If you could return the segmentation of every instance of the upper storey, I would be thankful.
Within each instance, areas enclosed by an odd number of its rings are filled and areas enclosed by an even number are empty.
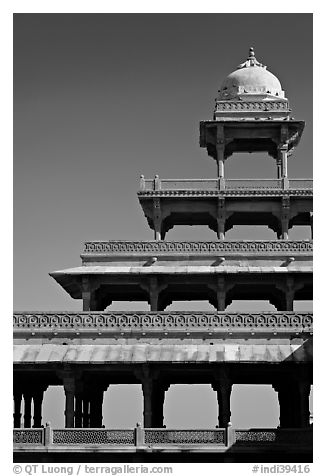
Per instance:
[[[206,148],[209,156],[216,160],[218,165],[218,176],[223,187],[224,175],[224,161],[235,152],[266,152],[277,161],[277,177],[287,180],[287,159],[290,152],[299,142],[305,125],[304,121],[298,121],[290,117],[290,108],[279,80],[260,63],[256,60],[253,49],[251,47],[246,61],[238,66],[238,69],[227,76],[218,92],[218,96],[216,100],[213,120],[200,121],[200,146]]]
[[[250,48],[247,60],[239,65],[236,70],[227,76],[218,92],[214,113],[214,120],[222,119],[225,120],[230,120],[238,118],[245,119],[254,119],[258,117],[268,119],[276,118],[281,119],[289,119],[290,112],[288,100],[286,98],[280,82],[277,77],[267,70],[266,66],[260,63],[256,60],[253,48]]]

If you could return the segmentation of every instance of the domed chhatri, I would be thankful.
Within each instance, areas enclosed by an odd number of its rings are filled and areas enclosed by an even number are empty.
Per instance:
[[[251,119],[258,116],[260,119],[280,118],[284,119],[289,118],[289,104],[286,98],[280,82],[277,77],[267,70],[266,66],[260,63],[256,60],[253,48],[250,48],[247,60],[239,65],[238,68],[227,76],[218,92],[218,96],[216,100],[214,115],[214,119],[222,118],[225,119],[238,117],[242,119],[246,118]]]

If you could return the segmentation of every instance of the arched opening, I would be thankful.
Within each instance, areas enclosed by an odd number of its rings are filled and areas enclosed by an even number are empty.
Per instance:
[[[264,283],[261,281],[256,280],[252,283],[240,282],[236,284],[227,292],[226,299],[226,305],[228,306],[235,302],[238,302],[237,306],[233,305],[233,309],[241,312],[245,309],[251,311],[274,311],[278,309],[281,309],[283,296],[282,292],[272,283]],[[245,306],[244,308],[239,306]]]
[[[294,300],[293,305],[293,310],[296,312],[312,312],[313,310],[313,300]]]
[[[311,240],[312,238],[311,227],[307,225],[303,225],[299,226],[294,225],[293,227],[289,229],[289,233],[288,234],[289,240],[297,241],[306,240]]]
[[[268,301],[264,300],[252,300],[248,301],[240,300],[233,300],[231,304],[226,307],[226,311],[231,312],[273,312],[277,311],[276,307]]]
[[[276,240],[277,238],[276,233],[270,228],[266,225],[234,225],[231,229],[227,231],[225,236],[226,240]]]
[[[165,311],[197,311],[216,312],[216,310],[214,306],[207,301],[176,301],[166,307]]]
[[[202,225],[190,226],[181,225],[179,226],[174,226],[168,233],[166,239],[169,241],[216,241],[217,237],[216,233],[206,225]]]
[[[252,385],[234,384],[232,389],[231,398],[231,422],[233,427],[238,429],[261,428],[276,428],[279,424],[279,406],[277,394],[271,385]]]
[[[50,422],[52,428],[64,428],[65,424],[65,418],[64,414],[65,406],[65,396],[63,386],[49,386],[44,394],[42,410],[42,424],[44,427],[47,422]]]
[[[164,423],[167,428],[184,429],[215,428],[217,424],[218,407],[216,393],[209,384],[198,384],[194,385],[184,384],[171,385],[165,396],[164,413]]]
[[[111,312],[118,311],[149,311],[149,303],[146,301],[113,301],[110,305],[106,307],[105,311]]]
[[[119,384],[117,385],[110,385],[107,391],[105,392],[103,402],[103,425],[107,428],[115,429],[124,428],[134,428],[138,422],[143,422],[143,398],[142,389],[140,384]]]
[[[266,153],[240,153],[235,152],[225,161],[225,175],[226,179],[243,179],[247,178],[249,179],[253,178],[257,179],[261,178],[274,179],[277,177],[277,168],[275,159],[274,159]]]

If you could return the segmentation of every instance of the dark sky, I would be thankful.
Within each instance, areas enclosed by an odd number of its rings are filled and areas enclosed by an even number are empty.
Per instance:
[[[14,14],[14,310],[81,310],[81,302],[72,300],[49,276],[47,272],[80,265],[79,256],[83,241],[94,239],[153,239],[136,197],[141,172],[149,179],[157,173],[163,178],[215,178],[216,165],[199,146],[199,121],[212,118],[215,97],[224,78],[247,58],[249,47],[254,45],[257,59],[279,78],[292,106],[294,118],[306,120],[307,124],[301,143],[289,161],[289,177],[312,177],[312,14]],[[234,426],[276,426],[278,411],[275,392],[262,386],[233,391],[234,406],[233,421]],[[212,391],[180,395],[176,387],[170,395],[166,410],[168,424],[181,425],[191,419],[193,425],[212,425],[208,411],[202,416],[194,411],[199,397],[203,407],[216,411],[216,401]],[[247,155],[233,155],[226,163],[226,178],[276,177],[276,167],[273,158],[258,154]],[[56,427],[62,425],[63,389],[57,388],[46,398],[45,419],[50,419]],[[167,239],[217,239],[212,231],[192,228],[190,235],[187,229],[175,229],[168,233]],[[111,415],[108,421],[119,426],[132,424],[120,413],[122,389],[110,395],[110,403],[117,397],[116,419]],[[137,402],[141,412],[141,398],[129,390],[130,408]],[[226,237],[241,237],[237,230]],[[188,414],[181,415],[179,402]],[[112,407],[105,405],[105,418]],[[129,421],[137,421],[134,414]]]
[[[249,47],[254,45],[257,59],[279,78],[292,107],[295,118],[306,120],[307,124],[301,143],[289,161],[289,177],[312,177],[312,14],[14,14],[14,309],[19,310],[46,309],[81,309],[81,302],[72,300],[48,275],[49,271],[80,265],[79,256],[83,241],[94,239],[152,239],[152,232],[148,227],[136,197],[141,172],[149,179],[157,173],[163,178],[212,178],[216,176],[216,166],[205,150],[199,148],[199,121],[212,118],[215,97],[222,81],[238,64],[246,59]],[[233,156],[226,162],[226,176],[231,178],[252,177],[276,177],[275,161],[270,157],[253,154],[247,157],[242,154]],[[192,227],[192,239],[216,239],[214,233],[205,229],[203,235]],[[174,229],[167,235],[167,239],[189,238],[189,233]]]

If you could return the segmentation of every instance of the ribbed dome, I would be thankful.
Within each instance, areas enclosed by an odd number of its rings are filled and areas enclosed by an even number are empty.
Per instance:
[[[277,98],[284,98],[284,92],[280,83],[276,76],[267,70],[266,67],[257,61],[254,54],[253,48],[250,48],[248,59],[243,63],[239,65],[237,70],[228,75],[224,81],[219,91],[218,100],[226,100],[240,98],[245,100],[247,94],[249,100],[252,95],[257,96],[263,96],[268,99]]]

